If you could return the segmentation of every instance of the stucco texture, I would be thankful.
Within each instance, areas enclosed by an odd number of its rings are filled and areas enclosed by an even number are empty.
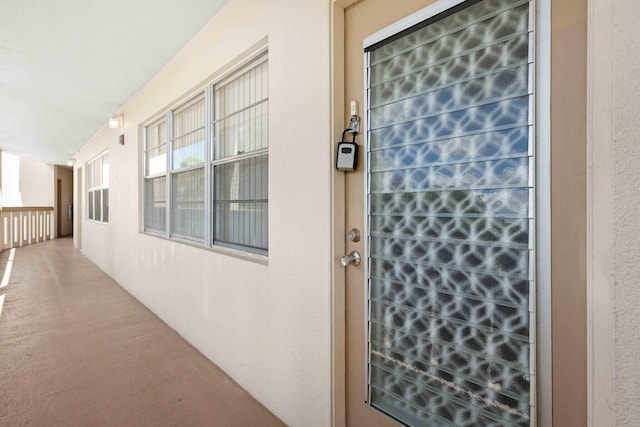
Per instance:
[[[638,42],[640,38],[640,2],[633,0],[614,2],[613,11],[613,111],[614,201],[614,255],[613,259],[615,346],[614,386],[616,405],[616,424],[622,426],[637,425],[640,418],[640,367],[639,361],[640,345],[640,197],[640,143],[640,128],[637,121],[640,116],[640,46]]]
[[[123,106],[125,129],[103,129],[82,148],[76,159],[76,174],[92,158],[108,148],[110,161],[110,224],[100,224],[83,219],[76,240],[84,254],[203,353],[288,425],[322,426],[331,424],[331,254],[331,190],[332,158],[330,130],[329,20],[330,2],[322,0],[231,0],[192,40]],[[266,42],[269,50],[269,257],[266,265],[140,233],[140,167],[142,125],[222,74],[227,66]],[[125,133],[125,146],[118,145],[119,133]],[[83,184],[78,194],[84,199]]]

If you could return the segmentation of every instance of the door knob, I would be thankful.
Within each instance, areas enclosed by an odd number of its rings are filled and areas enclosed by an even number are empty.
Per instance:
[[[361,262],[361,255],[356,251],[352,251],[349,255],[345,255],[340,258],[340,263],[341,261],[342,266],[346,267],[350,265],[358,266]]]

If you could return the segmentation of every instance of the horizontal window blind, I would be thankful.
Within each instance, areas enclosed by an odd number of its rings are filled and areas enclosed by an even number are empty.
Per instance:
[[[144,230],[153,232],[162,233],[166,231],[167,213],[167,181],[166,177],[167,169],[167,144],[168,130],[166,116],[145,127],[144,155],[145,163],[144,188]]]
[[[202,240],[204,236],[204,168],[198,168],[189,171],[172,174],[171,193],[171,213],[173,234],[180,237],[191,238],[198,240]]]
[[[166,120],[162,119],[155,123],[146,127],[145,156],[145,176],[151,176],[166,173],[167,163],[166,155],[167,143],[167,133]]]
[[[205,207],[204,203],[205,191],[204,163],[206,154],[205,131],[206,114],[205,109],[205,97],[203,92],[172,112],[172,139],[171,143],[172,155],[171,194],[171,230],[173,236],[204,241],[204,223]]]
[[[215,215],[218,220],[216,224],[217,241],[259,249],[267,249],[267,231],[268,177],[267,156],[259,156],[235,162],[223,164],[215,167],[215,190],[216,210]]]
[[[268,63],[265,55],[215,86],[214,99],[214,126],[215,144],[212,176],[214,189],[214,243],[265,254],[268,247],[268,96]]]
[[[201,89],[144,127],[144,231],[154,234],[207,247],[221,246],[261,255],[268,254],[268,77],[267,54],[265,50],[225,76]],[[104,193],[101,200],[108,202],[108,193]]]
[[[204,164],[206,151],[205,134],[205,123],[206,119],[204,94],[200,94],[196,98],[174,111],[172,115],[172,128],[173,132],[172,143],[172,170],[191,167],[194,166]]]
[[[247,69],[243,69],[239,73],[215,85],[214,98],[214,130],[216,146],[214,152],[215,159],[221,159],[252,152],[263,149],[268,148],[268,63],[265,56]]]
[[[145,230],[148,231],[162,232],[166,230],[166,176],[160,176],[160,177],[145,179],[145,214]]]

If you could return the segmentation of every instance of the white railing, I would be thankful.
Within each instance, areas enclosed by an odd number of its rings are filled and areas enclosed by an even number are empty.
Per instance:
[[[28,245],[52,239],[52,219],[53,207],[5,207],[0,210],[0,224],[1,250]]]

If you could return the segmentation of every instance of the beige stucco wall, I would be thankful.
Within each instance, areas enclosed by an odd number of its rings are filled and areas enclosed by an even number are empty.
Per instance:
[[[637,121],[640,116],[640,47],[637,42],[640,38],[640,3],[633,0],[591,0],[589,25],[590,45],[590,120],[589,124],[590,172],[589,204],[590,224],[590,364],[590,421],[593,426],[636,425],[640,417],[640,365],[637,360],[640,347],[640,312],[638,308],[640,301],[640,222],[637,215],[640,210],[640,193],[636,184],[640,175],[640,128]]]
[[[329,129],[330,114],[329,49],[329,2],[324,0],[231,0],[166,66],[123,106],[125,130],[103,129],[82,148],[76,158],[76,174],[94,156],[108,148],[110,159],[110,221],[108,225],[87,221],[84,206],[79,245],[89,258],[235,379],[250,393],[288,424],[318,426],[331,424],[331,339],[330,276],[333,261],[330,254],[331,214],[330,184],[332,159]],[[265,265],[139,233],[139,185],[140,125],[203,83],[253,46],[268,38],[270,76],[269,125],[269,260]],[[118,145],[118,134],[124,131],[125,146]]]
[[[614,288],[615,346],[614,385],[616,392],[616,417],[618,425],[636,425],[640,419],[640,365],[639,361],[640,341],[640,214],[640,191],[638,185],[640,181],[640,127],[638,121],[640,114],[640,34],[640,3],[636,0],[614,1],[613,12],[613,101],[613,151],[614,167],[613,188],[615,212],[613,281]]]

